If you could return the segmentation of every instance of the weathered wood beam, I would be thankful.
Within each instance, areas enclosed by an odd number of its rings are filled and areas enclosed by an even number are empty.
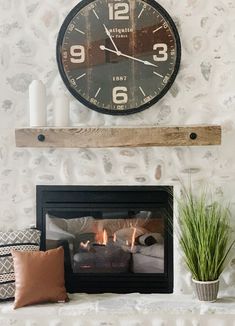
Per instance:
[[[194,126],[150,127],[133,126],[135,127],[94,127],[52,128],[48,127],[42,128],[20,128],[15,130],[16,146],[19,147],[47,147],[80,148],[96,148],[119,147],[139,147],[162,146],[194,146],[217,145],[221,145],[221,126],[215,125],[196,125]]]

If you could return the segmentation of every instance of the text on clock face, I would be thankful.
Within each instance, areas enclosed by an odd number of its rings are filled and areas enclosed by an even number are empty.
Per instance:
[[[127,81],[127,76],[113,76],[112,80],[115,81]]]
[[[77,7],[66,22],[60,37],[60,56],[63,78],[71,93],[89,107],[104,111],[131,111],[144,108],[154,100],[155,102],[163,96],[176,76],[179,64],[179,47],[177,43],[175,27],[166,12],[162,11],[154,1],[132,0],[119,1],[107,0],[83,0],[83,5]]]

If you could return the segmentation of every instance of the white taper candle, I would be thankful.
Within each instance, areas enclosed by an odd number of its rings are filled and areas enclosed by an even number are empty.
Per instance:
[[[47,124],[47,115],[46,94],[46,89],[44,84],[39,80],[33,80],[29,87],[29,106],[30,126],[33,127],[39,127],[46,126]]]
[[[60,95],[58,96],[57,96],[54,102],[54,126],[60,127],[64,127],[69,126],[69,117],[70,105],[68,97],[65,95]]]

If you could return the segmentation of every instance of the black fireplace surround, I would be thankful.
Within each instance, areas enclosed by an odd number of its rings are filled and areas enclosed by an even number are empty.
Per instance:
[[[63,245],[65,252],[65,280],[67,291],[71,293],[79,292],[94,293],[131,293],[135,292],[144,293],[173,293],[173,187],[169,186],[40,186],[36,187],[37,221],[37,228],[42,231],[41,250],[49,249],[49,244]],[[65,229],[61,231],[63,235],[61,240],[51,240],[48,229],[48,218],[54,226],[53,222],[69,226],[72,231]],[[106,242],[98,242],[96,232],[91,232],[91,228],[102,229],[106,237]],[[73,229],[78,221],[89,231],[83,233]],[[162,248],[160,258],[155,257],[155,248]],[[71,252],[71,243],[76,237],[79,239],[73,248],[73,256]],[[56,226],[56,231],[61,229]],[[78,248],[78,243],[83,246]]]

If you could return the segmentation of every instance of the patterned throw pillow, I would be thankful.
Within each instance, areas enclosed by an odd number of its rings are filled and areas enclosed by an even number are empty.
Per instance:
[[[35,229],[26,229],[26,230],[7,232],[0,232],[0,301],[8,299],[14,298],[15,288],[15,279],[14,270],[13,259],[11,255],[11,250],[26,251],[34,251],[39,250],[40,244],[40,238],[41,232]]]

